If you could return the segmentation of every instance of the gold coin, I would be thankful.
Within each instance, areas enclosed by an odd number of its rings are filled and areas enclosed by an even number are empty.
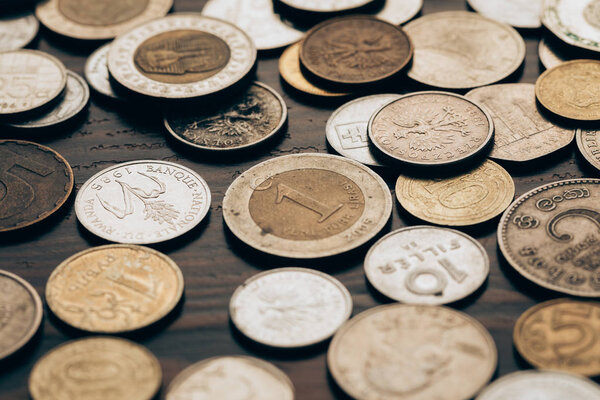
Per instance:
[[[411,214],[418,218],[435,224],[453,226],[464,226],[478,224],[489,220],[501,214],[510,204],[514,198],[515,188],[513,180],[507,171],[493,161],[488,160],[470,172],[448,178],[438,179],[423,179],[400,176],[396,184],[396,196],[402,207]]]
[[[172,311],[182,297],[184,285],[183,276],[180,269],[169,257],[150,248],[132,245],[107,245],[89,249],[76,254],[61,263],[51,274],[46,287],[46,302],[55,315],[67,324],[82,330],[98,333],[118,333],[136,330],[155,323]]]

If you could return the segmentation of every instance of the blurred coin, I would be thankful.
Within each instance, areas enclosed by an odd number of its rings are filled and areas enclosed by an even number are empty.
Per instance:
[[[362,7],[374,2],[374,0],[278,0],[282,3],[288,6],[302,11],[330,13],[347,11]]]
[[[108,53],[110,49],[111,43],[109,43],[100,47],[89,56],[85,64],[84,73],[86,79],[90,86],[97,92],[108,97],[115,99],[119,99],[119,96],[114,91],[110,82],[108,68]]]
[[[38,33],[39,25],[37,18],[30,12],[23,12],[25,13],[11,14],[0,16],[0,51],[7,51],[16,50],[24,47],[31,43]]]
[[[559,51],[556,47],[551,45],[551,42],[543,38],[540,41],[538,48],[538,55],[541,62],[546,69],[552,68],[568,60],[573,59],[564,53]]]
[[[577,130],[576,135],[576,140],[577,146],[582,156],[596,169],[600,170],[600,130]]]
[[[600,0],[545,0],[542,16],[542,21],[545,27],[563,41],[571,45],[595,51],[600,53]]]
[[[374,16],[380,19],[395,25],[400,25],[405,23],[413,18],[420,12],[423,6],[423,0],[386,0],[382,9]]]
[[[543,5],[543,0],[467,0],[469,5],[477,12],[487,17],[513,26],[517,28],[534,29],[541,27],[541,16]]]

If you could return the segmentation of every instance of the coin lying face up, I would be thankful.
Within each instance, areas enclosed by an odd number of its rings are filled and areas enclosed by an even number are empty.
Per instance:
[[[600,130],[577,130],[576,135],[576,141],[578,149],[581,154],[590,164],[592,166],[598,170],[600,170],[600,155],[597,150],[600,144]]]
[[[423,0],[386,0],[382,9],[374,16],[395,25],[400,25],[405,23],[410,20],[421,11],[423,4]]]
[[[302,11],[331,13],[347,11],[365,6],[373,2],[375,0],[279,0],[284,4],[288,6]]]
[[[596,0],[545,0],[542,18],[545,27],[562,40],[571,45],[598,52],[600,51],[600,1]]]
[[[119,98],[112,87],[109,79],[108,64],[108,54],[111,44],[109,43],[100,47],[89,56],[84,69],[84,74],[87,81],[92,89],[101,94],[110,98],[117,99]]]
[[[37,35],[39,28],[39,24],[37,18],[30,12],[15,14],[0,17],[0,51],[8,51],[20,49],[28,45]]]
[[[541,27],[541,16],[543,0],[468,0],[469,5],[476,11],[481,14],[492,19],[511,25],[518,28],[535,29]]]

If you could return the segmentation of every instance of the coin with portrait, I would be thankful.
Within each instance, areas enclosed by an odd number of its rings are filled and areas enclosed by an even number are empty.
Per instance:
[[[111,45],[110,43],[100,47],[89,56],[84,67],[84,74],[87,81],[91,88],[95,90],[96,92],[113,99],[118,99],[119,97],[115,92],[110,81],[108,69],[108,54]]]
[[[0,17],[0,51],[10,51],[22,48],[30,44],[37,35],[39,28],[39,22],[33,13],[29,12],[18,12],[20,13],[7,14]]]
[[[570,45],[589,50],[600,52],[600,0],[545,0],[542,15],[542,21],[545,27],[560,39]]]

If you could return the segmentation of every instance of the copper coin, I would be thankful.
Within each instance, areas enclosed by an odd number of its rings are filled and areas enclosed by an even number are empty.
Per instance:
[[[600,0],[545,0],[542,15],[542,21],[545,27],[564,42],[570,45],[598,52],[600,51]]]
[[[476,11],[481,14],[492,19],[511,25],[518,28],[533,29],[541,28],[541,17],[543,0],[467,0],[469,5]]]
[[[600,170],[600,130],[577,130],[576,135],[576,140],[577,146],[581,154],[592,166],[598,170]]]
[[[278,0],[282,3],[288,6],[302,11],[330,13],[348,11],[365,6],[373,2],[375,0]]]
[[[103,95],[113,99],[119,99],[119,96],[115,92],[110,81],[108,67],[108,55],[111,45],[110,43],[100,47],[89,56],[86,62],[84,70],[85,78],[92,89]]]
[[[0,51],[7,51],[16,50],[24,47],[31,43],[38,33],[39,27],[39,22],[33,13],[29,12],[22,12],[24,13],[10,14],[0,17]]]

